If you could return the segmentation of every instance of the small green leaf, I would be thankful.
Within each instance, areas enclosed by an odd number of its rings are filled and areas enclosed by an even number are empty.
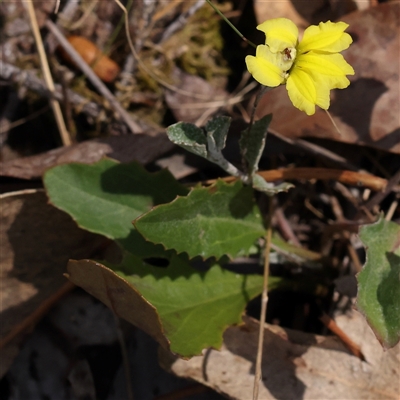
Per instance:
[[[253,175],[258,169],[258,164],[264,149],[267,134],[267,130],[270,123],[272,119],[272,114],[269,114],[254,123],[250,130],[248,129],[242,132],[241,140],[239,141],[241,152],[247,163],[248,171],[249,175]]]
[[[82,228],[118,241],[128,250],[136,251],[130,246],[152,248],[141,250],[148,253],[152,251],[159,252],[161,248],[145,242],[133,229],[132,220],[150,209],[155,205],[172,201],[178,195],[185,195],[188,191],[183,185],[179,184],[167,170],[154,173],[150,173],[137,163],[125,164],[109,159],[104,159],[92,165],[78,164],[77,163],[61,165],[47,171],[44,177],[44,183],[51,203],[58,208],[70,214]]]
[[[241,316],[248,301],[260,293],[262,289],[262,275],[241,275],[223,269],[215,265],[205,272],[199,272],[195,270],[179,256],[173,256],[167,268],[154,267],[145,263],[137,257],[128,254],[120,265],[104,265],[90,260],[70,261],[68,267],[69,279],[109,306],[119,316],[144,330],[165,347],[169,347],[175,353],[183,357],[189,357],[201,354],[202,349],[210,347],[219,348],[222,343],[222,334],[229,325],[241,323]],[[272,289],[280,285],[280,278],[270,277],[269,287]]]
[[[179,197],[171,203],[156,207],[133,222],[136,228],[146,239],[154,243],[161,243],[166,249],[175,249],[178,253],[187,252],[191,258],[199,255],[204,258],[213,257],[219,258],[225,254],[232,258],[241,252],[247,253],[257,238],[264,235],[264,231],[261,214],[253,198],[253,191],[251,187],[245,186],[239,181],[232,184],[227,184],[222,181],[218,181],[215,185],[208,188],[194,188],[187,197]]]
[[[262,176],[255,174],[254,174],[252,178],[252,187],[257,190],[261,192],[263,192],[269,196],[271,196],[283,191],[286,192],[294,186],[293,184],[284,182],[280,184],[276,185],[272,183],[266,181]]]
[[[358,288],[357,305],[360,310],[366,317],[369,324],[382,344],[387,347],[392,347],[398,343],[400,339],[400,225],[380,218],[376,223],[361,228],[360,233],[360,237],[366,248],[366,262],[364,267],[357,277],[358,281]]]
[[[207,141],[206,137],[202,129],[193,124],[183,122],[179,122],[175,124],[168,127],[166,131],[168,137],[172,142],[181,147],[197,155],[207,158],[207,149],[206,145]]]
[[[279,253],[285,256],[289,259],[299,263],[300,264],[305,264],[310,267],[320,266],[324,260],[322,254],[288,243],[276,235],[273,235],[271,243],[272,248]]]
[[[226,139],[229,129],[231,122],[231,118],[224,116],[218,116],[209,121],[208,122],[205,127],[207,133],[207,137],[211,140],[216,150],[220,152],[225,146]]]

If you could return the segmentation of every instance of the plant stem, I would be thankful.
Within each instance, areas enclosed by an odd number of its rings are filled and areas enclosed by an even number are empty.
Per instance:
[[[255,116],[255,114],[256,110],[261,99],[265,93],[266,93],[273,88],[266,86],[261,86],[261,87],[256,97],[252,110],[252,112],[249,124],[249,130],[250,132],[253,125]]]
[[[206,0],[207,2],[221,17],[234,31],[240,38],[255,48],[257,47],[254,43],[249,40],[232,24],[222,13],[212,2],[211,0]]]
[[[266,242],[265,245],[264,268],[264,274],[263,289],[261,301],[261,311],[260,315],[259,336],[257,354],[255,374],[253,390],[253,400],[257,400],[259,391],[259,383],[262,377],[262,359],[263,349],[265,322],[268,299],[268,289],[269,267],[269,257],[271,245],[272,231],[271,223],[272,211],[272,199],[269,199],[269,203],[268,218],[267,222],[268,226],[265,237]]]
[[[265,86],[261,86],[259,91],[257,95],[253,106],[249,124],[249,126],[247,129],[250,133],[253,126],[255,117],[255,113],[258,106],[259,102],[264,94],[272,88],[270,87]],[[249,174],[249,169],[245,158],[243,154],[242,155],[242,167],[243,171],[245,171],[247,176],[247,180],[250,182],[252,181],[252,177],[250,173]]]

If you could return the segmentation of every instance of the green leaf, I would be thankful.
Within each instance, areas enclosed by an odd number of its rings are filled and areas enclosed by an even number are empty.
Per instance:
[[[202,129],[193,124],[183,122],[179,122],[175,124],[168,127],[166,131],[169,139],[175,144],[197,155],[207,158],[207,149],[206,145],[207,141],[206,137]]]
[[[200,354],[203,349],[209,347],[219,348],[222,343],[222,334],[229,325],[241,323],[241,316],[247,302],[262,291],[262,275],[242,275],[225,270],[215,265],[205,272],[198,272],[178,256],[172,257],[168,268],[159,268],[146,264],[138,257],[127,255],[120,266],[108,265],[112,270],[101,264],[90,260],[70,261],[68,268],[70,280],[90,293],[110,307],[116,314],[144,330],[161,344],[182,357],[189,357]],[[270,277],[270,290],[279,285],[280,278]]]
[[[311,250],[288,243],[276,235],[273,235],[271,242],[272,248],[279,253],[285,256],[290,260],[294,261],[300,264],[304,264],[305,263],[309,266],[320,266],[324,260],[322,254],[311,251]]]
[[[231,118],[224,116],[219,116],[212,119],[206,124],[205,129],[207,133],[208,142],[210,147],[210,140],[212,145],[219,153],[225,146],[226,138],[228,133],[231,122]]]
[[[195,188],[185,197],[179,197],[169,204],[158,206],[134,221],[135,227],[146,239],[154,243],[161,243],[166,249],[175,249],[178,253],[185,252],[192,258],[199,255],[204,258],[213,257],[219,258],[225,254],[232,258],[241,252],[247,253],[256,240],[265,233],[260,212],[254,201],[252,188],[244,185],[239,181],[232,184],[227,184],[222,181],[218,181],[215,185],[208,188]]]
[[[272,114],[269,114],[254,123],[250,130],[248,129],[242,132],[241,140],[239,141],[241,152],[247,163],[248,171],[249,175],[253,175],[258,169],[258,164],[264,149],[267,134],[267,130],[270,123],[272,119]]]
[[[161,246],[156,247],[151,244],[147,244],[143,238],[133,230],[132,220],[150,209],[155,205],[172,201],[178,195],[185,195],[189,191],[177,182],[167,170],[154,173],[149,173],[137,163],[123,164],[110,159],[104,159],[92,165],[78,164],[67,164],[58,166],[47,171],[44,177],[44,183],[51,203],[60,209],[70,214],[82,228],[118,241],[127,249],[135,253],[138,249],[143,253],[163,252]]]
[[[254,174],[252,178],[252,187],[257,190],[261,192],[263,192],[269,196],[271,196],[284,191],[286,192],[294,186],[293,184],[284,182],[280,184],[276,185],[272,183],[266,181],[262,176],[255,174]]]
[[[364,267],[358,276],[358,288],[357,305],[360,310],[366,317],[369,324],[382,344],[387,347],[392,347],[398,343],[400,339],[400,225],[380,218],[375,224],[362,227],[359,235],[366,248],[366,262]]]

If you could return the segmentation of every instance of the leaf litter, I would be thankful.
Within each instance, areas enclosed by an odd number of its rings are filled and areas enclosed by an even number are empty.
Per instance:
[[[270,398],[279,398],[286,389],[290,398],[343,398],[353,392],[355,398],[396,398],[399,367],[398,346],[383,354],[370,329],[356,312],[350,311],[354,304],[355,274],[362,269],[364,249],[356,234],[360,225],[374,222],[382,210],[397,225],[400,219],[398,206],[399,182],[394,182],[389,192],[384,189],[400,166],[398,155],[398,81],[393,70],[398,64],[398,50],[394,46],[399,35],[398,4],[391,2],[367,8],[361,4],[365,11],[355,10],[355,2],[320,1],[309,7],[294,7],[292,2],[280,2],[279,16],[290,14],[303,27],[322,19],[334,19],[339,17],[350,24],[355,43],[344,56],[355,66],[357,74],[344,99],[333,97],[332,114],[341,133],[336,132],[325,114],[319,113],[306,120],[286,108],[282,93],[270,92],[275,97],[259,108],[264,116],[272,107],[286,112],[274,113],[272,129],[277,135],[267,137],[267,148],[261,160],[261,173],[281,173],[280,169],[290,167],[309,169],[309,173],[294,171],[288,179],[297,184],[294,190],[276,195],[275,206],[282,211],[273,218],[273,227],[281,239],[300,245],[301,250],[313,252],[311,258],[292,256],[302,251],[277,246],[272,256],[272,273],[281,278],[303,278],[316,284],[309,291],[301,294],[293,288],[283,293],[271,293],[268,330],[278,342],[266,342],[292,354],[289,361],[277,356],[276,361],[293,384],[282,388],[276,375],[268,372],[275,364],[265,366],[266,376],[262,387]],[[11,129],[2,131],[1,176],[7,187],[26,189],[29,179],[39,179],[47,167],[73,161],[92,163],[104,155],[126,162],[136,159],[153,171],[158,169],[157,162],[163,153],[163,167],[180,156],[187,168],[186,184],[220,177],[220,171],[175,148],[154,133],[163,131],[165,126],[176,120],[204,124],[212,112],[229,113],[236,123],[229,135],[226,152],[233,159],[239,159],[239,152],[234,143],[252,106],[247,92],[243,92],[243,103],[228,103],[229,98],[243,90],[239,78],[244,70],[221,57],[221,39],[215,17],[208,35],[216,38],[204,59],[204,45],[193,48],[198,33],[204,32],[204,21],[215,16],[208,10],[196,15],[190,23],[193,52],[187,52],[185,30],[179,29],[168,40],[162,41],[162,33],[190,8],[189,2],[152,2],[152,7],[143,1],[132,13],[132,19],[141,29],[132,29],[138,51],[148,68],[178,88],[206,95],[201,99],[165,90],[132,61],[123,30],[117,26],[122,19],[121,10],[112,2],[80,2],[60,10],[68,19],[62,23],[66,33],[80,35],[92,41],[130,74],[121,85],[117,83],[111,88],[118,99],[141,124],[143,137],[120,135],[128,132],[126,126],[76,70],[66,70],[56,53],[53,68],[64,72],[57,74],[58,89],[65,106],[70,108],[70,121],[76,144],[71,149],[59,149],[38,155],[36,153],[55,146],[56,129],[47,123],[53,117],[47,112],[13,129],[11,124],[38,110],[37,99],[47,94],[34,78],[19,84],[18,92],[10,86],[0,89],[10,103],[1,100],[1,124]],[[247,398],[250,389],[244,391],[255,357],[246,353],[245,343],[254,351],[256,340],[248,337],[257,323],[246,318],[244,326],[227,329],[221,353],[211,349],[205,356],[188,361],[174,360],[171,365],[161,362],[177,375],[196,380],[232,398]],[[23,8],[3,2],[0,6],[6,21],[4,29],[6,39],[2,44],[3,62],[14,67],[13,80],[25,72],[38,72],[38,62]],[[24,281],[14,289],[22,311],[14,315],[18,322],[2,313],[11,330],[51,294],[50,288],[34,284],[30,293]],[[337,340],[316,335],[327,332],[318,318],[321,308],[326,311],[335,310],[335,320],[345,333],[360,347],[367,361],[357,359]],[[34,333],[35,349],[44,360],[49,352],[51,325],[45,320]],[[382,186],[371,187],[356,179],[344,180],[332,175],[339,165],[358,174],[366,172]],[[42,223],[56,210],[42,201],[39,208],[52,210],[35,225],[52,237],[61,225],[68,232],[70,220],[48,226]],[[87,382],[88,394],[100,389],[99,373],[89,354],[84,353],[91,366],[81,366],[93,379]],[[251,258],[243,255],[228,266],[259,272],[261,267]],[[148,384],[146,389],[136,380],[136,390],[158,390],[165,393],[188,384]],[[46,2],[37,7],[39,25],[43,27],[56,2]],[[255,30],[240,19],[242,12],[227,4],[225,12],[231,12],[250,39]],[[65,267],[45,268],[48,279],[55,274],[59,283],[51,287],[55,292],[62,284],[61,274],[66,271]],[[18,355],[20,343],[18,338],[11,349],[3,348],[9,356],[3,374]],[[57,249],[51,244],[52,251],[63,259],[84,257],[68,249]],[[10,369],[15,378],[22,369],[26,355],[22,349],[20,360]],[[263,2],[255,1],[256,19],[266,19]],[[247,314],[258,315],[257,299],[248,305]],[[155,358],[155,344],[147,337],[140,337],[144,342]],[[36,201],[38,194],[24,192],[23,199],[27,202]],[[73,307],[79,311],[88,298],[85,293]],[[103,346],[97,353],[107,354],[108,339],[99,339]],[[224,37],[236,45],[229,48],[247,51],[237,40]],[[19,255],[28,250],[20,240],[15,242]],[[58,46],[49,34],[46,39],[51,52]],[[60,363],[65,366],[67,359],[50,346]],[[63,87],[71,89],[81,97],[64,96]],[[357,385],[349,386],[343,374],[353,377]],[[90,257],[90,241],[83,240],[82,244]],[[6,258],[11,270],[19,265],[11,258]],[[148,356],[129,351],[136,361]],[[104,391],[111,399],[113,390],[110,383]],[[37,248],[37,254],[46,255],[42,242]],[[299,140],[300,136],[317,138],[305,143]],[[96,318],[88,316],[85,323],[94,325]],[[386,195],[373,203],[374,193]],[[117,360],[111,378],[121,365],[121,360]],[[125,328],[126,337],[137,337],[138,333],[129,336],[130,328]],[[60,330],[71,338],[67,325]],[[216,98],[220,102],[207,112]],[[22,211],[16,210],[17,219],[23,217]],[[234,382],[243,382],[242,388],[235,387]],[[31,224],[33,216],[28,214],[27,225]],[[47,377],[41,372],[38,379],[44,381]],[[10,290],[15,287],[8,283],[3,288]],[[217,394],[208,391],[204,399]],[[59,389],[67,385],[61,378]],[[36,133],[45,131],[46,135],[38,137]],[[115,33],[114,43],[107,41]],[[227,66],[234,70],[227,76]],[[2,382],[10,382],[6,374]],[[92,142],[78,142],[94,138]]]

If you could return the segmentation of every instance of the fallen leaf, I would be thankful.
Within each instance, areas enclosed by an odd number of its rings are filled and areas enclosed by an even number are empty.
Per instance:
[[[0,281],[0,294],[1,298],[0,309],[1,320],[0,329],[0,337],[4,338],[15,326],[19,324],[62,286],[67,282],[63,274],[66,269],[67,262],[70,256],[75,257],[89,256],[92,252],[104,239],[98,236],[79,229],[69,216],[47,203],[47,198],[43,190],[31,190],[11,193],[0,196],[0,238],[1,246],[0,261],[2,267]],[[2,364],[1,374],[5,373],[17,353],[16,344],[12,342],[2,350]],[[4,354],[7,354],[7,362],[4,361]]]
[[[325,337],[301,332],[266,324],[263,352],[262,377],[260,384],[259,398],[264,400],[277,399],[327,400],[348,399],[379,400],[388,399],[398,399],[400,376],[400,345],[388,351],[383,350],[363,318],[358,312],[353,312],[350,317],[343,316],[340,322],[341,327],[360,345],[368,360],[362,361],[349,353],[345,346],[336,338],[331,336]],[[178,376],[195,380],[233,399],[247,400],[252,396],[258,336],[258,322],[245,316],[244,325],[230,328],[224,333],[224,345],[220,351],[210,349],[202,356],[194,358],[188,361],[177,359],[163,349],[159,351],[161,365]],[[348,332],[350,326],[356,327],[352,332]]]
[[[311,24],[317,24],[321,21],[334,20],[344,15],[356,10],[360,6],[355,4],[353,0],[316,0],[312,1],[294,0],[266,1],[264,0],[254,0],[254,6],[257,22],[260,24],[269,19],[276,18],[287,18],[291,20],[299,27],[299,31],[302,32]],[[368,6],[368,2],[364,1],[363,7]]]
[[[344,57],[354,68],[356,74],[350,78],[351,82],[350,86],[343,90],[335,90],[331,92],[331,106],[329,111],[338,127],[340,133],[336,130],[325,111],[318,109],[314,116],[308,116],[295,108],[290,101],[284,86],[278,88],[267,93],[260,102],[257,112],[259,118],[273,112],[271,128],[288,137],[316,137],[364,145],[400,153],[400,97],[399,74],[400,6],[398,2],[381,4],[363,11],[358,11],[340,19],[350,25],[347,31],[352,35],[354,42],[344,53]]]
[[[257,22],[260,24],[269,19],[278,18],[287,18],[291,20],[303,31],[309,24],[306,17],[302,16],[297,10],[294,2],[290,0],[283,0],[275,2],[260,0],[254,0],[254,9]],[[325,2],[325,0],[318,0],[311,2],[302,2],[303,10],[307,8],[308,13],[310,16],[310,6],[314,11],[320,8]]]
[[[218,108],[224,106],[223,101],[227,99],[227,95],[225,91],[215,87],[205,80],[197,76],[188,74],[176,68],[173,74],[173,78],[178,82],[177,86],[178,90],[194,94],[191,96],[177,91],[167,90],[165,99],[168,106],[172,111],[177,121],[190,122],[194,123],[203,116],[210,116],[210,110],[218,111]],[[221,101],[220,105],[213,108],[209,105],[217,101]]]
[[[239,323],[241,314],[248,300],[260,293],[262,281],[260,275],[241,275],[223,269],[217,265],[212,266],[209,270],[202,272],[195,270],[184,260],[176,255],[171,257],[166,268],[155,267],[147,263],[146,259],[128,254],[120,265],[105,265],[89,260],[70,261],[68,265],[68,278],[73,282],[104,303],[117,315],[143,330],[164,347],[183,357],[190,357],[200,354],[203,349],[210,346],[217,348],[221,345],[223,331],[230,325]],[[271,286],[279,284],[279,279],[271,280]]]
[[[22,158],[0,163],[0,175],[5,176],[24,179],[31,179],[41,177],[47,169],[62,164],[77,162],[88,164],[94,163],[106,156],[117,160],[121,162],[127,162],[136,161],[142,164],[146,164],[153,161],[163,154],[171,150],[174,146],[168,139],[165,134],[160,134],[153,136],[145,134],[137,134],[123,136],[111,137],[86,141],[81,143],[66,147],[58,148],[38,155]]]

